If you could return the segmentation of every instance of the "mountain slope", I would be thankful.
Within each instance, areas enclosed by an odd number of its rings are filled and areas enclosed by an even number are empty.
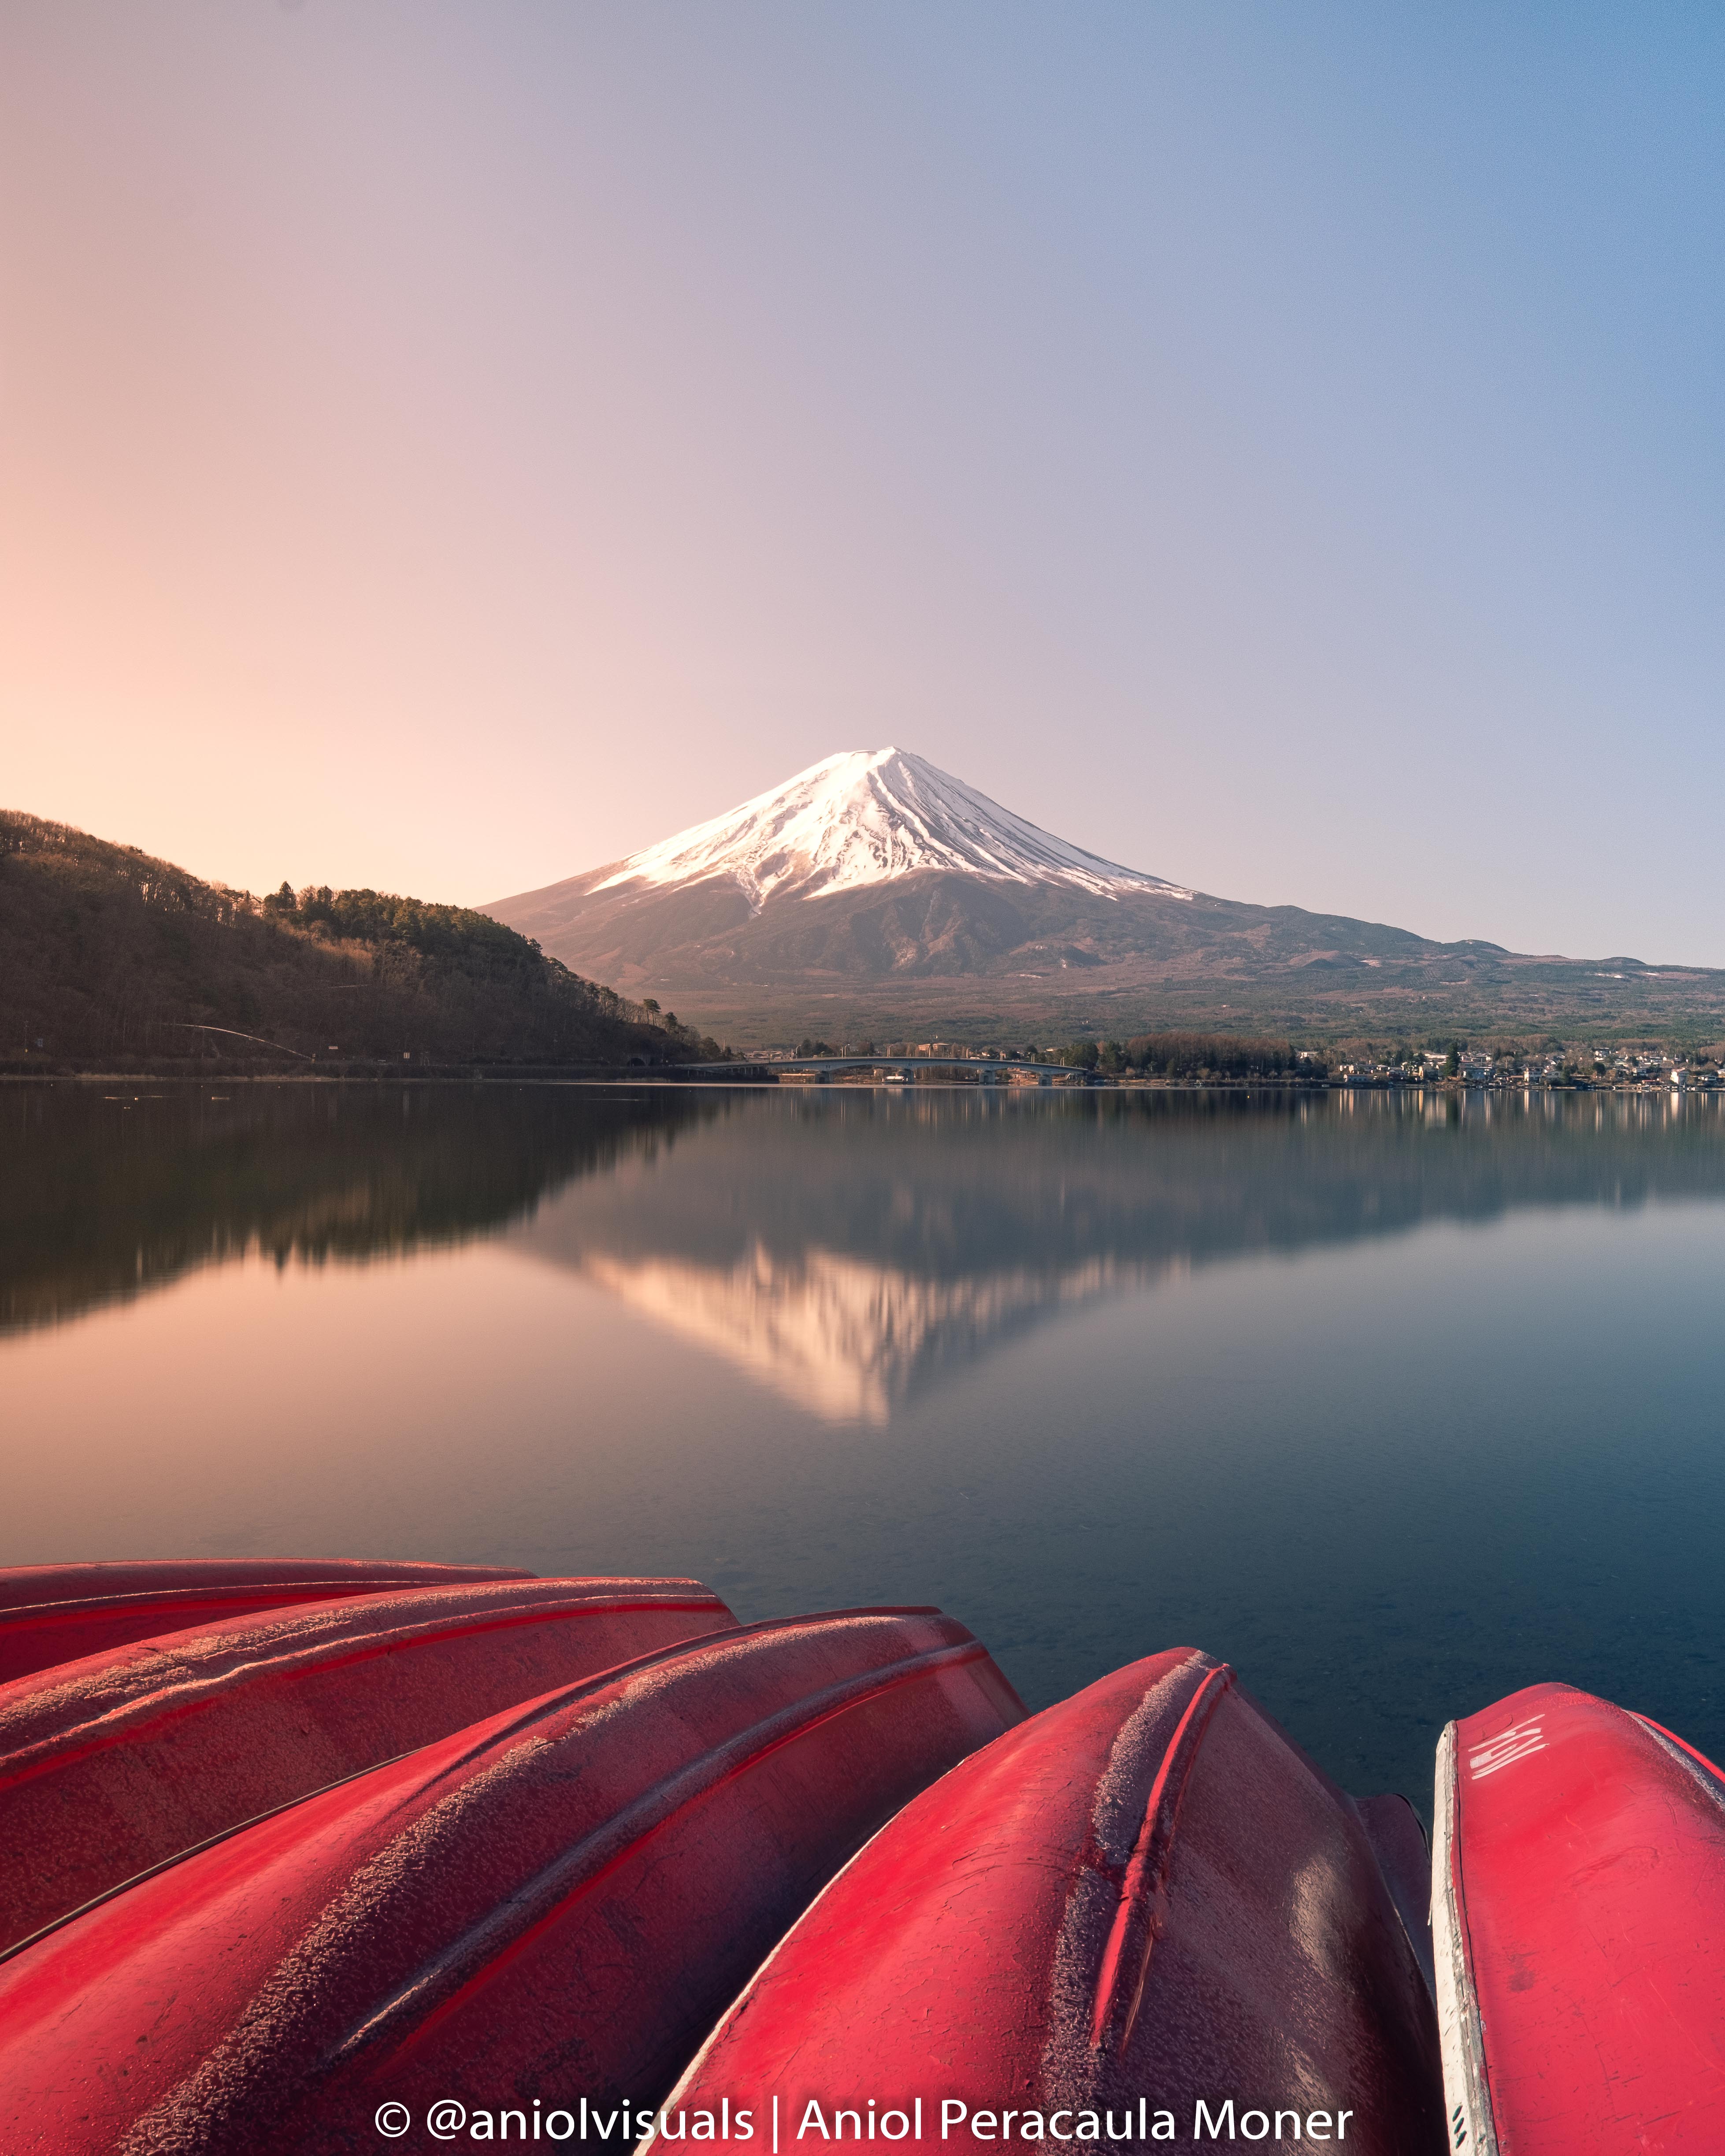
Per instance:
[[[1277,1024],[1337,1034],[1383,1028],[1696,1025],[1707,1029],[1725,1017],[1725,973],[1646,967],[1635,960],[1522,957],[1489,942],[1441,943],[1385,924],[1222,900],[1100,859],[1050,835],[916,756],[893,748],[831,757],[732,811],[625,859],[485,908],[568,963],[637,993],[668,996],[737,1039],[769,1037],[806,1013],[833,1028],[880,1034],[931,1023],[979,1034],[1047,1024],[1122,1034],[1156,1024]]]
[[[680,1061],[697,1053],[694,1036],[658,1025],[484,913],[368,891],[284,891],[264,901],[208,884],[171,864],[29,815],[0,811],[0,1060],[10,1064],[109,1057],[277,1056],[285,1068],[338,1049],[341,1056],[578,1062]]]

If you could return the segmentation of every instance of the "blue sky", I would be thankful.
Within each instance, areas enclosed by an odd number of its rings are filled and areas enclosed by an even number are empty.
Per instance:
[[[67,819],[238,883],[357,881],[477,901],[617,857],[845,747],[910,747],[1081,845],[1225,896],[1313,906],[1529,948],[1725,963],[1716,854],[1722,785],[1725,16],[1711,8],[687,4],[351,0],[118,10],[77,0],[14,0],[0,21],[0,578],[8,803]]]

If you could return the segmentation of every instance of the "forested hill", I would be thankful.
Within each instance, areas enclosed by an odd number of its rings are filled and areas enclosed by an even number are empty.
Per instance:
[[[522,935],[475,911],[365,891],[281,890],[264,898],[213,886],[141,851],[20,813],[0,811],[0,1064],[13,1069],[105,1058],[275,1057],[285,1069],[304,1060],[663,1063],[711,1059],[721,1051],[674,1019],[578,977]]]

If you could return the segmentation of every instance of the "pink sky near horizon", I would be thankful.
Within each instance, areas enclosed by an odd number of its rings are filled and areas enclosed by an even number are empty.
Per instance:
[[[899,742],[1082,848],[1205,890],[1538,948],[1725,963],[1712,863],[1724,753],[1719,406],[1722,34],[1702,10],[1648,20],[1537,10],[1512,25],[1471,7],[1390,23],[1360,6],[1051,9],[737,0],[706,9],[459,0],[104,7],[89,0],[12,0],[0,33],[0,803],[69,821],[236,885],[362,883],[474,904],[575,873],[722,811],[834,751]]]

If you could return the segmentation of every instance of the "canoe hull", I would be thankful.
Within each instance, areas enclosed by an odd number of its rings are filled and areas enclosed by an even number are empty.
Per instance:
[[[861,1612],[745,1628],[655,1655],[487,1721],[292,1807],[141,1881],[0,1964],[0,2145],[68,2156],[127,2148],[304,2155],[377,2143],[371,2120],[380,2102],[551,2105],[610,2097],[652,2102],[769,1946],[839,1865],[914,1792],[1021,1717],[1023,1708],[978,1642],[938,1612]]]
[[[172,1856],[269,1811],[511,1706],[680,1640],[735,1625],[727,1607],[696,1581],[588,1579],[372,1591],[333,1601],[300,1603],[119,1647],[0,1686],[0,1840],[10,1855],[0,1874],[0,1950]]]
[[[1725,1780],[1709,1762],[1645,1719],[1563,1685],[1538,1685],[1447,1728],[1440,1748],[1435,1809],[1434,1912],[1446,2100],[1454,2131],[1477,2156],[1617,2156],[1617,2151],[1716,2152],[1725,2146]]]
[[[1126,2148],[1157,2139],[1159,2112],[1189,2140],[1202,2101],[1217,2118],[1230,2102],[1240,2137],[1257,2138],[1248,2112],[1296,2114],[1304,2138],[1337,2135],[1343,2111],[1350,2148],[1433,2156],[1445,2147],[1437,2047],[1429,1993],[1358,1810],[1208,1656],[1182,1648],[1132,1666],[1019,1727],[907,1805],[798,1922],[736,2003],[669,2102],[690,2114],[778,2091],[788,2118],[918,2102],[937,2132],[943,2102],[991,2119],[995,2135],[1084,2133],[1086,2113],[1124,2128],[1090,2130]]]

